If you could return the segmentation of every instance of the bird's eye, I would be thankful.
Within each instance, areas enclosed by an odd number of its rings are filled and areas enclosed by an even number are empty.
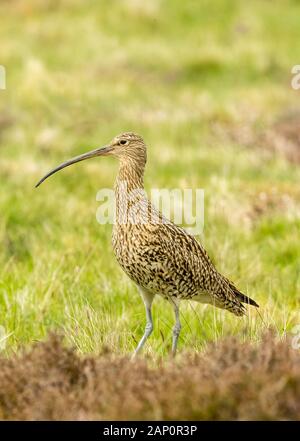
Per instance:
[[[122,145],[126,145],[128,141],[126,140],[120,140],[119,144]]]

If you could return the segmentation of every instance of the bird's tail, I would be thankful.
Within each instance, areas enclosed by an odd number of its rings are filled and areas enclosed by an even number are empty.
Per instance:
[[[234,286],[232,282],[230,282],[227,278],[227,281],[231,289],[237,298],[240,302],[248,304],[256,307],[259,308],[259,305],[252,299],[241,292]]]

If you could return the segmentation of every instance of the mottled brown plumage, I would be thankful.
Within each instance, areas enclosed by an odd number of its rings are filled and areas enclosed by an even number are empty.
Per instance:
[[[193,300],[203,303],[208,303],[227,310],[238,316],[245,314],[243,302],[258,307],[256,302],[240,292],[228,279],[220,274],[213,265],[201,243],[183,229],[177,226],[163,216],[152,206],[145,193],[143,179],[147,156],[145,143],[141,137],[133,133],[123,133],[113,139],[109,145],[80,156],[64,163],[45,176],[37,185],[57,171],[72,164],[95,156],[106,155],[113,155],[119,159],[120,167],[115,186],[116,204],[116,217],[114,225],[112,242],[117,261],[125,272],[137,285],[143,298],[146,309],[147,322],[145,333],[134,353],[138,353],[153,330],[151,307],[154,296],[158,294],[168,300],[174,307],[176,323],[173,329],[173,342],[172,349],[175,353],[181,326],[179,318],[179,301],[184,300]]]

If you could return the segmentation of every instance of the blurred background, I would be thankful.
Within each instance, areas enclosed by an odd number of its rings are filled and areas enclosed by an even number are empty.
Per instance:
[[[96,193],[100,188],[113,186],[118,164],[111,158],[90,161],[60,173],[36,191],[33,186],[47,171],[67,158],[104,144],[120,132],[133,131],[143,136],[150,149],[145,181],[147,188],[203,188],[205,192],[205,228],[201,239],[218,268],[261,305],[260,314],[253,310],[242,320],[207,306],[187,303],[182,307],[183,323],[180,346],[199,350],[209,341],[228,335],[258,340],[267,327],[273,327],[280,337],[300,323],[300,253],[299,238],[300,216],[300,91],[292,88],[292,67],[300,63],[300,2],[295,0],[212,1],[122,0],[101,1],[57,0],[1,0],[0,63],[6,70],[6,90],[0,90],[0,318],[2,350],[9,353],[22,345],[41,339],[51,330],[61,330],[80,352],[98,352],[107,347],[116,352],[126,353],[133,349],[144,328],[144,309],[136,289],[116,264],[110,243],[111,225],[101,226],[96,221]],[[158,298],[154,305],[155,331],[147,350],[151,353],[165,354],[171,343],[172,312],[167,303]]]

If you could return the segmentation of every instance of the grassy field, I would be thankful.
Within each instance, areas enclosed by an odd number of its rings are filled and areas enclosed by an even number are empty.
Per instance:
[[[98,206],[95,195],[99,189],[113,186],[117,165],[112,158],[90,161],[64,171],[36,191],[33,186],[44,173],[67,158],[104,144],[121,131],[135,131],[144,137],[149,147],[145,188],[203,188],[205,192],[205,228],[201,239],[218,268],[260,304],[260,315],[253,309],[244,320],[214,308],[187,302],[181,306],[183,329],[178,348],[200,350],[209,342],[231,335],[244,340],[258,341],[270,325],[280,337],[300,323],[300,192],[299,143],[290,137],[300,126],[298,115],[300,92],[291,88],[291,67],[300,63],[300,4],[296,1],[172,1],[154,0],[150,2],[128,1],[31,0],[25,1],[1,1],[0,62],[6,68],[7,90],[0,90],[0,243],[0,314],[1,348],[5,355],[46,336],[50,330],[60,330],[81,353],[99,353],[107,346],[113,353],[126,354],[133,350],[144,328],[144,309],[137,290],[116,264],[110,242],[112,226],[98,224],[95,217]],[[146,353],[164,355],[170,347],[173,315],[170,305],[158,298],[154,305],[155,332],[147,344]]]

